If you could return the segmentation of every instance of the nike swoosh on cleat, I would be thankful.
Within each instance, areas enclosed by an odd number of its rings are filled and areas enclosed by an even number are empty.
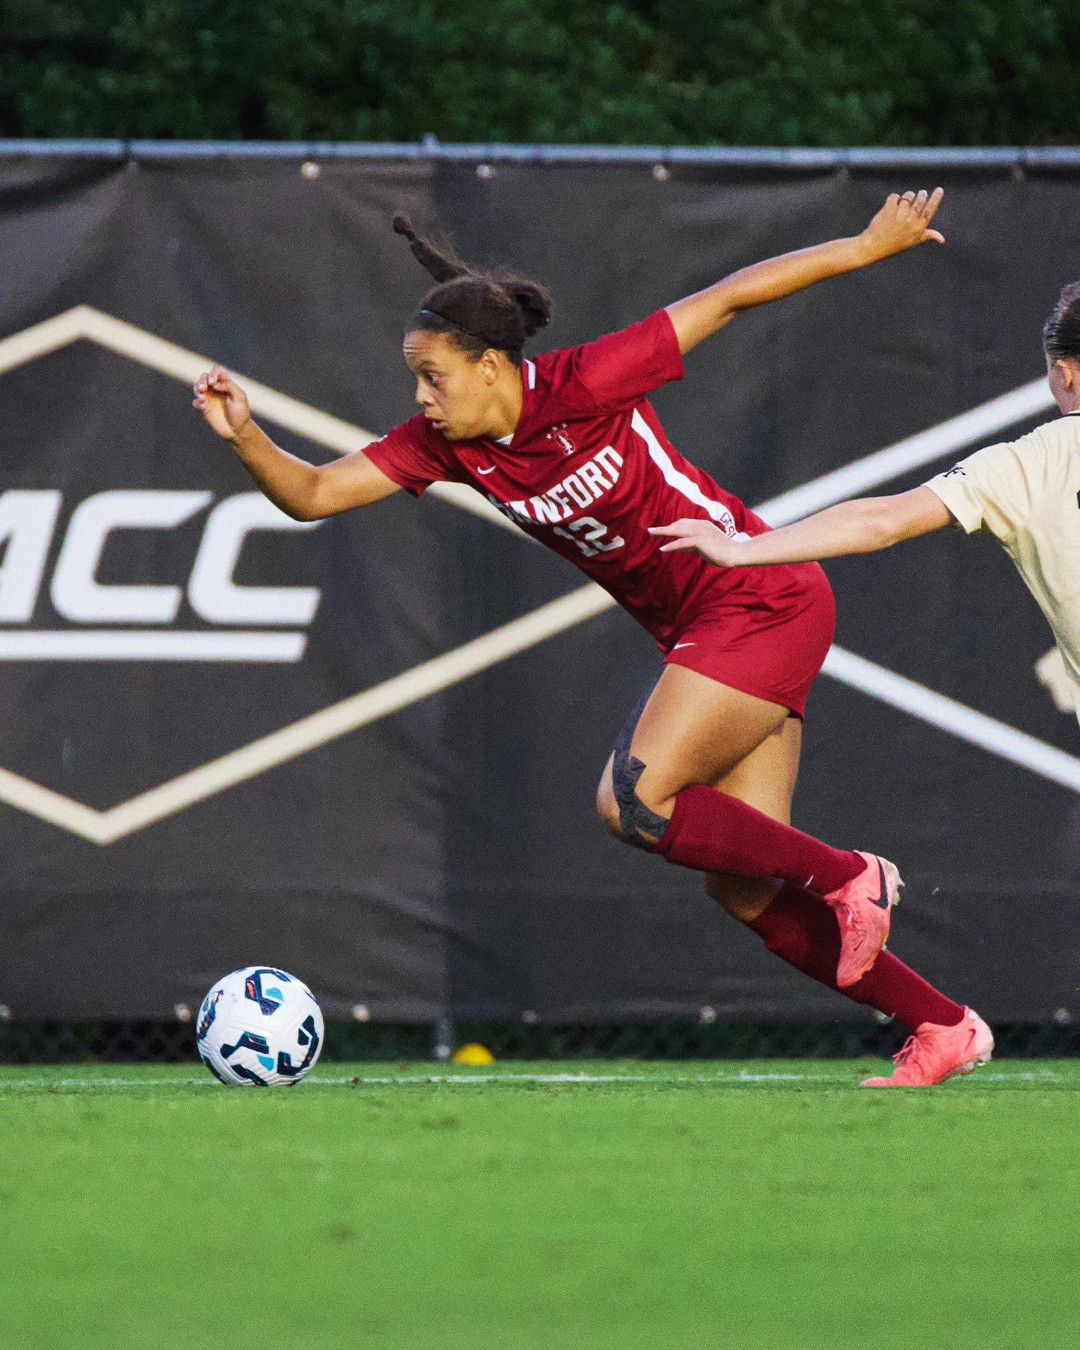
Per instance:
[[[889,908],[889,904],[886,879],[881,861],[878,859],[880,887],[880,898],[874,901],[875,905],[887,910]]]

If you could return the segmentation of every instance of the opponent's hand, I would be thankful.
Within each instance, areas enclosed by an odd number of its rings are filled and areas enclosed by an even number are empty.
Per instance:
[[[944,236],[937,230],[931,228],[931,222],[944,196],[944,188],[936,187],[931,195],[923,189],[917,193],[910,190],[900,194],[893,193],[859,236],[859,243],[869,262],[875,262],[929,241],[941,244],[945,242]]]
[[[682,519],[669,525],[650,527],[648,533],[655,536],[667,537],[669,541],[660,546],[659,553],[692,550],[707,561],[719,567],[730,567],[742,565],[738,553],[744,546],[739,540],[731,538],[711,522],[699,519]]]
[[[252,418],[247,396],[237,383],[220,367],[215,367],[201,375],[193,388],[194,395],[193,406],[200,411],[212,429],[220,436],[226,439],[233,439]]]

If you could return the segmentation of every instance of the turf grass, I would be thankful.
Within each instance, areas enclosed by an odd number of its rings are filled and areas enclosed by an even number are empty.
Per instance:
[[[197,1066],[0,1068],[1,1344],[7,1347],[333,1347],[390,1350],[688,1350],[709,1347],[1015,1347],[1080,1344],[1077,1126],[1080,1062],[996,1061],[973,1077],[924,1092],[868,1092],[854,1086],[877,1063],[770,1062],[506,1064],[489,1069],[327,1064],[292,1089],[225,1089]]]

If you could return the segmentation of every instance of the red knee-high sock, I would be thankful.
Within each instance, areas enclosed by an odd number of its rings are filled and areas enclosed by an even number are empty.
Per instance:
[[[722,872],[751,877],[778,877],[824,894],[835,890],[865,870],[865,860],[855,852],[837,849],[772,818],[732,796],[703,785],[689,786],[677,794],[673,815],[657,845],[657,851],[668,861],[706,872]]]
[[[747,925],[763,939],[767,948],[786,962],[829,988],[837,989],[835,978],[840,948],[839,929],[834,911],[815,895],[789,883],[782,887],[766,910]],[[853,985],[838,991],[899,1021],[913,1031],[923,1022],[949,1026],[959,1024],[964,1014],[963,1008],[940,993],[890,952],[882,951],[868,973]]]

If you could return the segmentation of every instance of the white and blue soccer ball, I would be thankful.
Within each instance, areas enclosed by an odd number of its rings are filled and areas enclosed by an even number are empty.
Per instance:
[[[210,989],[200,1008],[196,1025],[196,1041],[199,1055],[210,1072],[223,1083],[242,1086],[292,1085],[300,1081],[316,1063],[325,1037],[322,1013],[311,991],[300,980],[277,968],[254,966],[231,972]]]

